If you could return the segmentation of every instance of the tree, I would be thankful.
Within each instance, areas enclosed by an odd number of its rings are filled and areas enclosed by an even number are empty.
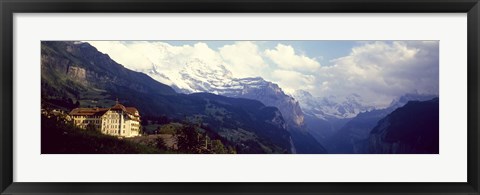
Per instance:
[[[175,134],[175,137],[177,141],[177,145],[179,150],[185,152],[194,153],[198,153],[202,144],[201,140],[199,139],[200,135],[196,130],[194,126],[192,125],[187,125],[182,128],[178,129]]]
[[[140,121],[140,123],[142,126],[146,126],[150,123],[148,123],[148,118],[146,117],[144,117],[143,120]]]
[[[76,108],[80,107],[80,103],[79,100],[76,100],[76,103],[74,104],[74,108]]]
[[[228,153],[231,154],[236,154],[237,153],[235,149],[231,146],[228,146]]]
[[[227,152],[227,150],[220,140],[216,139],[218,140],[213,140],[212,143],[212,152],[218,154],[226,154]]]
[[[167,150],[168,148],[163,138],[159,137],[157,137],[155,141],[156,147],[161,150]]]
[[[140,135],[144,135],[145,131],[144,133],[144,127],[140,125],[139,128],[139,133]]]

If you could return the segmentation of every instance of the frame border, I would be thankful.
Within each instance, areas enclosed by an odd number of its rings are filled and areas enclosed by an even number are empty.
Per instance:
[[[0,68],[0,93],[0,190],[0,194],[50,194],[57,193],[64,194],[68,193],[87,194],[116,194],[120,193],[135,194],[279,194],[370,194],[374,193],[391,194],[480,194],[479,167],[479,127],[478,116],[480,105],[478,104],[480,79],[479,62],[479,51],[480,9],[479,0],[335,0],[222,0],[84,0],[0,0],[0,13],[1,17],[0,34],[0,60],[2,64]],[[452,13],[467,13],[468,63],[468,100],[468,136],[467,183],[289,183],[27,183],[13,182],[13,13],[67,13],[69,12],[78,13],[151,13],[155,12],[178,13],[310,13],[314,12],[337,13],[435,13],[443,12]]]

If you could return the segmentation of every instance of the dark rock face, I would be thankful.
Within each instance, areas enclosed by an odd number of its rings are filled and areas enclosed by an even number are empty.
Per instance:
[[[112,60],[106,55],[99,52],[93,47],[86,43],[77,44],[72,42],[42,42],[42,76],[48,77],[61,76],[65,73],[71,79],[81,83],[91,88],[105,88],[111,90],[121,90],[118,88],[128,88],[136,91],[160,94],[175,94],[174,90],[168,86],[157,82],[144,74],[130,71]],[[55,85],[56,81],[48,80],[44,80],[48,83]]]
[[[335,153],[368,153],[368,150],[365,146],[365,141],[370,135],[370,133],[380,120],[392,112],[396,109],[405,105],[410,101],[422,101],[431,100],[437,96],[431,95],[409,94],[405,94],[397,99],[393,100],[389,107],[382,109],[376,109],[360,113],[354,118],[353,118],[336,132],[334,136],[332,136],[328,142],[329,150]]]
[[[407,154],[412,153],[420,153],[435,154],[439,153],[439,99],[437,98],[428,101],[410,101],[404,106],[396,110],[381,120],[379,122],[376,127],[372,130],[368,139],[368,147],[369,153],[403,153]]]
[[[244,98],[257,100],[269,106],[277,107],[282,114],[288,125],[295,127],[304,127],[304,116],[302,111],[297,101],[291,97],[285,94],[282,90],[277,84],[263,80],[262,78],[247,78],[243,79],[235,79],[243,88],[240,92],[227,94],[227,96]]]
[[[359,153],[365,153],[364,140],[368,138],[370,131],[374,128],[378,121],[387,115],[395,109],[392,108],[385,109],[375,110],[364,112],[359,114],[354,118],[350,120],[337,131],[327,140],[329,152],[344,154]]]

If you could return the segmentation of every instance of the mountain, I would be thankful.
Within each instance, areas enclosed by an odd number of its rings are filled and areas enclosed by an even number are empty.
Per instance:
[[[373,128],[367,141],[368,153],[395,153],[416,154],[420,153],[437,154],[439,153],[439,98],[435,98],[428,101],[410,101],[404,106],[397,109],[387,116],[379,121],[377,125]]]
[[[342,126],[330,137],[325,140],[325,145],[331,153],[351,154],[352,153],[365,153],[364,140],[368,138],[371,130],[377,125],[378,121],[392,112],[396,109],[405,105],[410,101],[423,101],[430,100],[438,96],[433,95],[418,94],[406,94],[402,96],[393,100],[392,101],[389,107],[381,109],[375,109],[359,113],[358,115],[350,120]]]
[[[246,78],[234,78],[231,72],[223,65],[219,64],[215,65],[206,63],[198,59],[190,59],[178,73],[171,73],[170,77],[165,74],[155,66],[148,70],[140,70],[160,81],[162,80],[168,82],[176,91],[187,94],[199,92],[206,92],[229,97],[242,98],[250,99],[259,101],[266,105],[278,108],[286,122],[287,129],[296,136],[292,136],[292,141],[296,152],[301,153],[325,153],[326,151],[321,144],[317,142],[309,132],[305,130],[304,123],[304,115],[298,102],[293,98],[285,93],[277,84],[267,81],[260,77]]]
[[[360,153],[364,150],[363,145],[363,140],[367,139],[372,128],[376,125],[379,120],[387,115],[393,111],[393,107],[385,109],[377,109],[370,111],[360,113],[354,118],[350,120],[341,127],[330,137],[326,139],[325,144],[328,148],[328,150],[332,153],[348,154],[355,153]]]
[[[305,125],[308,132],[319,142],[331,153],[331,147],[329,146],[331,138],[340,128],[358,114],[372,109],[373,108],[365,105],[365,104],[359,95],[355,94],[342,98],[334,96],[320,97],[315,97],[305,90],[297,90],[291,94],[299,103],[305,115]]]
[[[320,119],[328,120],[332,118],[343,119],[348,118],[352,118],[361,112],[362,112],[374,109],[370,106],[367,106],[362,99],[358,94],[352,94],[348,96],[344,97],[338,97],[333,95],[324,97],[315,97],[308,92],[304,90],[296,90],[292,95],[300,104],[300,106],[304,112],[306,114],[314,116]]]
[[[395,109],[401,107],[405,105],[410,101],[425,101],[433,99],[439,96],[436,95],[426,94],[411,93],[409,93],[394,99],[390,104],[389,108],[391,108]]]
[[[338,98],[334,96],[320,97],[315,97],[308,92],[303,90],[296,90],[292,95],[295,99],[299,101],[301,107],[305,114],[305,121],[306,127],[310,134],[314,136],[326,148],[329,153],[340,153],[344,154],[359,153],[365,152],[364,144],[364,140],[368,138],[370,131],[374,128],[378,121],[389,114],[396,109],[403,106],[408,102],[413,100],[426,101],[438,96],[433,95],[419,94],[415,93],[407,94],[393,100],[388,107],[379,109],[366,105],[359,95],[353,94],[344,98]]]
[[[279,108],[288,124],[297,127],[301,127],[304,122],[303,113],[297,101],[283,92],[283,91],[277,84],[266,81],[262,77],[248,78],[234,78],[231,72],[225,66],[220,64],[216,65],[208,64],[198,59],[190,59],[178,73],[181,79],[174,79],[175,77],[169,77],[162,73],[157,67],[153,66],[151,70],[143,70],[147,74],[152,76],[152,78],[167,79],[178,92],[186,93],[205,92],[231,97],[237,97],[257,100],[268,106],[273,106]]]
[[[291,142],[291,137],[287,129],[285,121],[280,111],[274,107],[266,106],[259,101],[240,98],[232,98],[206,93],[180,94],[169,86],[161,83],[142,73],[132,71],[113,61],[109,56],[102,53],[87,43],[55,41],[43,41],[41,45],[41,80],[42,106],[51,106],[60,107],[66,110],[71,109],[76,102],[82,106],[97,106],[102,107],[111,106],[116,98],[127,106],[135,106],[143,116],[164,116],[178,120],[183,120],[191,118],[200,119],[202,123],[212,129],[224,139],[234,145],[238,153],[292,153]]]

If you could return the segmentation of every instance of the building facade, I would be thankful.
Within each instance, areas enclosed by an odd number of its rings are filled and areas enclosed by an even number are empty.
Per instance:
[[[133,137],[141,135],[140,130],[141,130],[140,123],[140,115],[137,109],[133,107],[126,107],[121,104],[117,103],[113,107],[109,108],[76,108],[71,111],[69,115],[71,116],[75,125],[83,129],[94,128],[104,134],[120,137]]]

